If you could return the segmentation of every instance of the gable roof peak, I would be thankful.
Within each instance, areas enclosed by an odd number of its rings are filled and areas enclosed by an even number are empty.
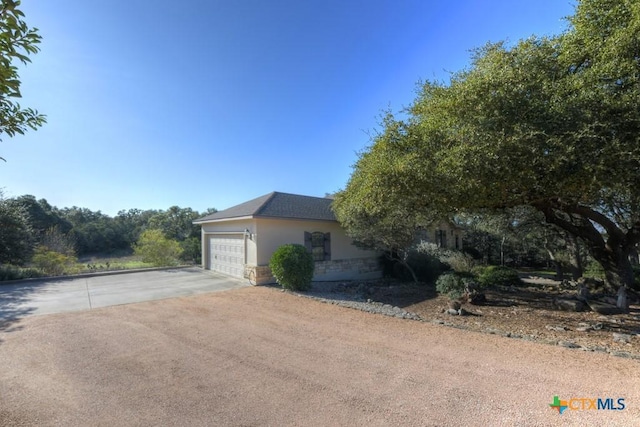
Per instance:
[[[211,221],[244,217],[263,218],[297,219],[328,221],[337,221],[331,207],[332,199],[272,191],[272,192],[224,210],[208,215],[193,222],[196,223],[203,223]]]

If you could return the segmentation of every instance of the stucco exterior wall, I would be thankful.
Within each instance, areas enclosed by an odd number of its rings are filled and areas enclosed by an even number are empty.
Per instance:
[[[291,243],[304,245],[304,232],[316,232],[331,233],[331,260],[342,260],[366,258],[377,258],[379,254],[374,251],[362,250],[352,244],[352,239],[347,236],[339,223],[331,221],[312,221],[257,218],[256,222],[257,230],[256,239],[258,255],[258,265],[268,265],[271,256],[278,247],[284,244]]]
[[[424,241],[437,244],[438,246],[450,249],[463,250],[464,229],[453,226],[450,222],[440,222],[418,232],[416,238],[417,241]]]
[[[381,277],[381,269],[378,262],[379,253],[375,251],[362,250],[353,245],[351,240],[337,222],[327,221],[288,220],[257,218],[246,218],[237,220],[227,219],[217,222],[202,224],[202,252],[203,268],[209,268],[210,252],[209,240],[211,236],[229,235],[226,233],[243,234],[246,246],[244,268],[244,277],[259,284],[274,283],[268,264],[273,253],[283,244],[292,243],[304,245],[305,232],[314,232],[331,233],[330,245],[331,249],[331,260],[315,262],[314,281],[333,280],[371,279]]]
[[[356,258],[341,260],[324,261],[315,263],[314,275],[313,281],[360,280],[368,280],[380,278],[382,274],[379,258],[369,257],[367,258]],[[276,283],[275,279],[272,275],[268,265],[262,266],[245,266],[245,277],[250,279],[258,285]]]

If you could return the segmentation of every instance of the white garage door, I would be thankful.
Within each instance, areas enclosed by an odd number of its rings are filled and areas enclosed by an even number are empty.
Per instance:
[[[236,235],[212,236],[209,239],[209,255],[210,257],[209,268],[213,271],[232,276],[239,277],[243,277],[244,263],[244,238],[242,234]]]

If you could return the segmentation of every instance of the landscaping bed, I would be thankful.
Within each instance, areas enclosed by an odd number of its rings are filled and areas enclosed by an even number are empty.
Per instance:
[[[628,313],[605,315],[590,311],[561,311],[553,301],[568,294],[559,281],[529,275],[523,278],[523,286],[496,287],[485,289],[486,302],[481,305],[462,304],[464,315],[449,315],[450,299],[437,293],[433,285],[416,285],[387,280],[340,283],[315,283],[310,291],[299,294],[335,304],[396,317],[430,322],[458,328],[588,351],[606,352],[618,356],[640,359],[640,304],[631,304]]]

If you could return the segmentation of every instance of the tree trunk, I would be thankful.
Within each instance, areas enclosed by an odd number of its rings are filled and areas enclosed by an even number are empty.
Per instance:
[[[555,280],[562,281],[564,280],[564,270],[561,262],[555,261],[554,260],[556,272],[555,279]]]
[[[633,266],[634,265],[640,265],[640,251],[638,251],[638,247],[637,246],[631,250],[630,256],[630,260]]]
[[[605,272],[605,280],[609,291],[617,292],[620,287],[639,289],[634,283],[632,264],[629,259],[631,252],[640,240],[640,221],[633,224],[630,229],[625,232],[614,222],[601,213],[588,207],[574,203],[569,203],[558,198],[542,201],[534,205],[543,212],[547,221],[554,224],[583,241],[592,257],[601,264]],[[604,229],[604,233],[593,224],[597,224]]]
[[[580,251],[580,243],[578,239],[574,236],[567,233],[565,237],[567,243],[567,247],[569,255],[569,261],[571,274],[574,281],[578,280],[583,274],[583,268],[581,256]]]
[[[617,292],[621,285],[627,288],[634,288],[634,279],[632,265],[630,261],[628,252],[622,252],[622,251],[615,254],[606,254],[610,256],[597,257],[593,254],[594,258],[600,263],[604,270],[605,274],[605,280],[608,290],[612,292]]]
[[[396,261],[405,268],[410,274],[415,284],[420,283],[415,272],[412,268],[407,261],[407,253],[399,253],[400,251],[387,253],[387,258],[392,261]],[[396,254],[394,258],[394,253]]]
[[[408,270],[412,277],[415,284],[416,282],[416,285],[419,281],[414,271],[408,262],[407,262],[403,259],[399,259],[398,261]]]
[[[556,280],[564,280],[564,270],[562,267],[562,263],[556,259],[556,257],[552,250],[547,246],[548,241],[546,239],[545,241],[545,249],[547,250],[547,254],[549,254],[549,258],[553,264],[553,265],[556,269]]]

